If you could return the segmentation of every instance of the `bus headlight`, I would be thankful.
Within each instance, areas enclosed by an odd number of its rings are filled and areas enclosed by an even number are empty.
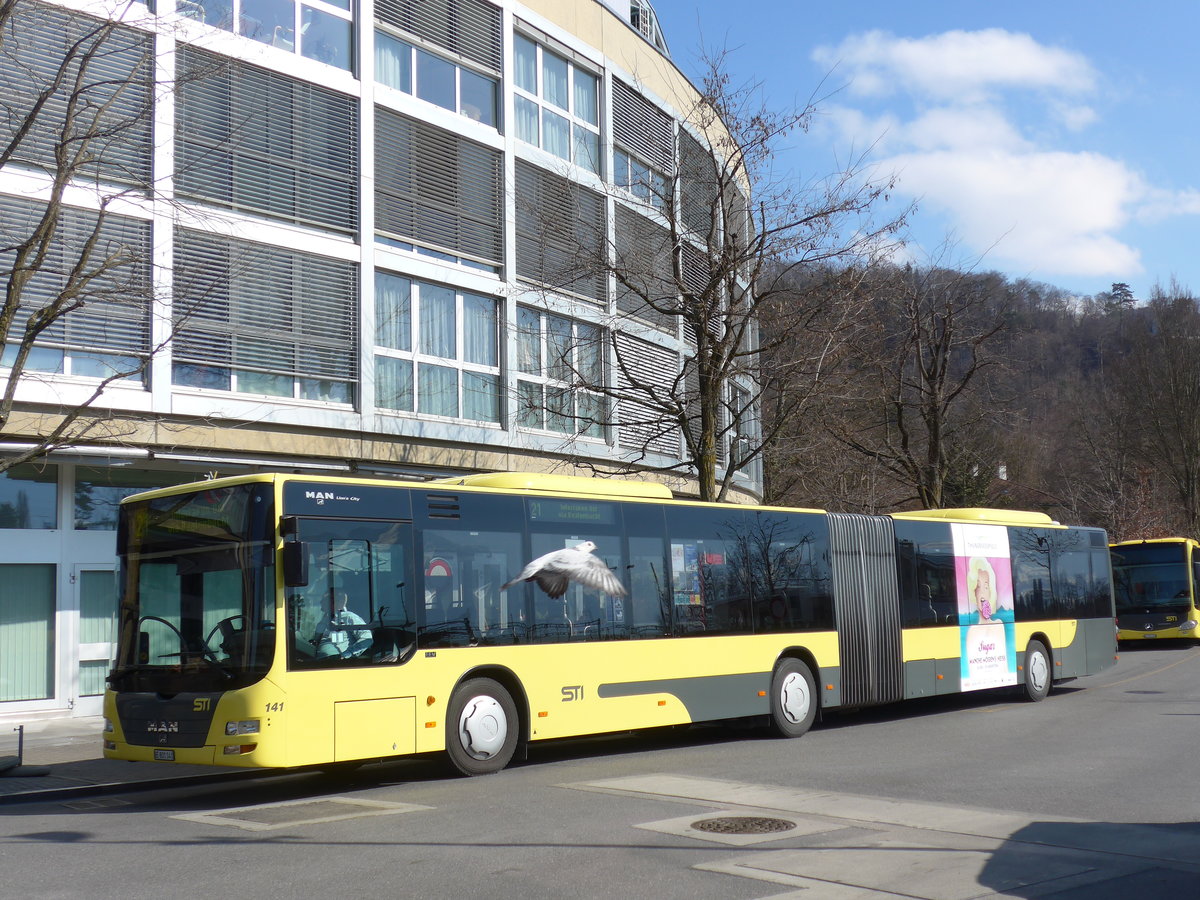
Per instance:
[[[1197,627],[1197,622],[1193,620],[1189,620],[1184,622],[1178,627],[1181,632],[1187,632],[1193,630]]]
[[[245,734],[257,734],[260,730],[260,719],[227,722],[225,729],[225,734],[229,736]]]
[[[112,720],[107,717],[104,717],[103,724],[103,732],[107,734],[108,733],[112,733],[115,729]]]

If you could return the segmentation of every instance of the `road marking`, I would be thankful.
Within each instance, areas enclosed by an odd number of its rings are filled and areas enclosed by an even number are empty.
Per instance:
[[[340,796],[322,797],[222,809],[203,813],[176,814],[172,818],[206,824],[235,827],[250,831],[265,831],[365,817],[391,815],[433,809],[427,806]]]
[[[1138,680],[1147,676],[1158,674],[1184,662],[1194,661],[1197,657],[1190,655],[1167,664],[1157,669],[1132,676],[1128,678],[1106,684],[1109,687],[1116,686]]]

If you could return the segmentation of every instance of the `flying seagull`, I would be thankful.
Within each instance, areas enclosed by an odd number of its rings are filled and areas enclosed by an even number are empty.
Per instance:
[[[596,545],[590,541],[585,541],[572,548],[556,550],[539,557],[528,563],[518,575],[500,588],[504,590],[521,581],[535,582],[549,597],[557,599],[564,595],[571,581],[616,596],[625,596],[626,589],[600,558],[593,555]]]

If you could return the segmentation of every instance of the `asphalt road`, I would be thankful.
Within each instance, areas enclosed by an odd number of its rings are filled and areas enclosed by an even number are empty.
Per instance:
[[[1039,705],[998,693],[960,695],[829,717],[807,737],[780,741],[750,728],[710,727],[566,742],[532,748],[529,760],[492,777],[452,778],[439,760],[423,759],[367,767],[349,775],[292,774],[211,787],[26,804],[0,810],[0,895],[16,897],[514,897],[795,898],[1016,896],[1067,899],[1134,896],[1195,896],[1200,870],[1190,856],[1200,844],[1200,782],[1189,775],[1200,744],[1200,649],[1187,644],[1123,648],[1121,662],[1109,672],[1062,686]]]

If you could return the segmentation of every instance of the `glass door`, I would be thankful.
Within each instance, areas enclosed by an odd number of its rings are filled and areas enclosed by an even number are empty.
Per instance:
[[[117,586],[114,566],[83,565],[75,567],[72,580],[77,594],[79,617],[79,652],[76,706],[77,715],[101,715],[103,696],[114,650],[117,604]]]

